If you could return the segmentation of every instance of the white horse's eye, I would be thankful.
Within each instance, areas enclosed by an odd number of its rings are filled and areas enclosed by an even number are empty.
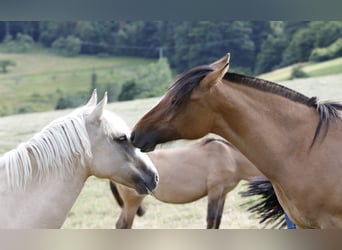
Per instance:
[[[125,135],[120,136],[113,139],[118,142],[123,142],[127,141],[127,136]]]

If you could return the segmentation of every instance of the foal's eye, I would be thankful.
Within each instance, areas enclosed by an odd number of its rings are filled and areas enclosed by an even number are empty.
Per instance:
[[[172,99],[171,104],[171,105],[175,105],[177,101],[176,99]]]
[[[127,136],[126,135],[122,135],[122,136],[117,137],[116,136],[115,141],[119,142],[123,142],[127,141]]]

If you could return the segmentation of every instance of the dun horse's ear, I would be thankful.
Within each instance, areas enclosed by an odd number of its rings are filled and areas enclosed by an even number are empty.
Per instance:
[[[229,69],[229,55],[228,58],[228,62],[219,68],[207,74],[207,75],[202,81],[203,86],[205,86],[209,89],[221,82],[221,80]]]
[[[211,67],[215,69],[219,69],[226,65],[228,63],[229,65],[230,57],[230,53],[227,53],[225,56],[218,60],[210,64]]]
[[[105,107],[107,103],[107,92],[105,92],[103,99],[99,102],[89,116],[89,119],[95,121],[99,121],[101,120],[103,116],[103,112]]]
[[[90,98],[88,102],[85,106],[95,106],[97,102],[97,91],[98,90],[94,89]]]

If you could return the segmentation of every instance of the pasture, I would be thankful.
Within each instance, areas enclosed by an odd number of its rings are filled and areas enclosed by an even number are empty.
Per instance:
[[[299,66],[304,73],[309,77],[313,77],[330,75],[342,73],[342,58],[340,57],[327,61],[314,63],[314,62],[301,63],[292,65],[285,67],[260,75],[259,77],[265,79],[278,82],[283,81],[290,79],[292,72],[294,68]]]
[[[36,111],[40,112],[54,109],[58,98],[64,93],[75,94],[84,94],[91,93],[91,84],[92,74],[95,72],[97,76],[97,84],[102,85],[110,83],[116,85],[119,89],[124,82],[130,79],[135,68],[140,65],[145,65],[155,61],[149,59],[125,57],[103,57],[87,56],[65,57],[48,52],[41,52],[34,54],[22,54],[8,53],[4,54],[0,53],[0,60],[8,59],[15,62],[16,66],[10,67],[8,73],[4,74],[0,74],[0,91],[2,95],[0,102],[0,115],[6,115],[16,113],[25,113],[21,110],[28,112]]]
[[[108,181],[94,178],[90,178],[87,182],[79,197],[69,215],[63,227],[67,229],[76,228],[114,228],[117,219],[120,213],[120,209],[114,200],[110,192]],[[147,228],[205,228],[206,222],[206,198],[190,204],[182,205],[173,205],[160,202],[148,196],[143,203],[147,208],[146,214],[142,218],[136,217],[133,227],[142,229]],[[8,150],[13,148],[19,143],[26,140],[52,120],[69,112],[70,110],[36,113],[10,116],[0,118],[0,153],[2,154]],[[322,99],[342,100],[342,90],[341,86],[342,78],[342,74],[330,76],[284,82],[284,85],[297,90],[309,96],[315,95]],[[243,188],[241,183],[237,189],[228,194],[226,201],[222,219],[221,228],[262,228],[257,219],[252,217],[239,205],[246,201],[237,194]],[[107,108],[120,116],[131,126],[148,110],[158,101],[158,97],[149,99],[139,100],[109,104]],[[177,142],[168,144],[162,147],[168,147],[178,145],[185,142]]]

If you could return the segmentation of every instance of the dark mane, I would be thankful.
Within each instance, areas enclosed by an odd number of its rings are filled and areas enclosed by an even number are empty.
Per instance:
[[[312,106],[316,107],[316,108],[319,115],[319,121],[317,125],[314,137],[311,145],[312,147],[319,133],[322,126],[325,126],[325,133],[324,135],[325,137],[328,131],[330,120],[342,119],[338,112],[338,110],[342,110],[342,103],[334,102],[319,103],[315,97],[315,105]]]
[[[176,106],[182,106],[189,98],[194,88],[196,88],[204,77],[210,72],[214,70],[211,67],[206,65],[202,65],[202,66],[195,67],[185,72],[178,77],[173,85],[172,84],[168,91],[171,95],[175,97],[175,101],[173,104]]]
[[[227,72],[224,77],[224,79],[225,79],[232,82],[241,84],[266,92],[272,93],[277,95],[282,96],[293,101],[301,103],[306,105],[310,104],[310,107],[312,104],[310,100],[312,100],[310,98],[300,93],[279,84],[265,80],[240,74]]]
[[[338,110],[342,110],[342,103],[332,102],[319,102],[315,96],[310,98],[300,93],[279,84],[265,80],[235,73],[225,73],[224,79],[232,82],[250,87],[266,92],[281,96],[293,101],[316,109],[319,115],[319,119],[313,139],[311,146],[314,144],[323,126],[325,129],[325,136],[328,130],[330,121],[336,119],[341,119]],[[169,93],[174,98],[172,104],[178,107],[180,107],[187,102],[194,88],[198,86],[201,81],[208,73],[213,71],[213,68],[208,65],[195,67],[181,74],[175,82],[169,89]]]
[[[311,146],[312,147],[316,140],[323,125],[325,128],[324,136],[326,135],[328,130],[330,121],[336,119],[341,119],[340,115],[338,114],[338,110],[342,110],[342,103],[334,102],[319,102],[316,96],[310,98],[300,93],[279,84],[265,80],[253,77],[242,75],[235,73],[225,73],[224,79],[260,90],[266,92],[272,93],[277,95],[282,96],[295,102],[301,103],[310,107],[314,107],[317,111],[319,115],[319,119],[313,139]]]

